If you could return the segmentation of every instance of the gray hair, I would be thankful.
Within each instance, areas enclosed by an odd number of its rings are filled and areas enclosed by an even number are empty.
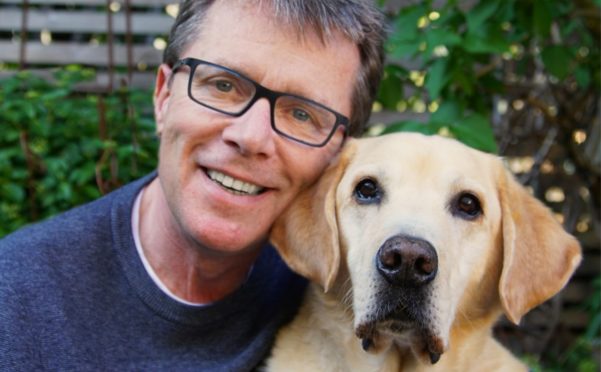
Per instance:
[[[268,1],[271,5],[275,18],[284,23],[293,25],[299,35],[303,35],[306,28],[312,29],[325,42],[334,30],[341,32],[359,48],[361,66],[352,96],[352,109],[348,134],[352,136],[362,135],[371,112],[382,75],[384,59],[385,20],[383,15],[375,4],[375,0],[258,0],[263,2]],[[172,27],[162,61],[171,67],[179,59],[181,54],[194,40],[201,28],[204,15],[215,0],[184,0],[180,5],[180,11]]]

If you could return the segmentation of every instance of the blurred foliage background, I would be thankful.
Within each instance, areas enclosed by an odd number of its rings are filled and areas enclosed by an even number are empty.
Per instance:
[[[154,169],[156,165],[158,143],[154,134],[154,121],[152,115],[152,96],[150,91],[122,88],[111,92],[93,94],[78,91],[77,84],[92,78],[95,71],[77,66],[68,66],[54,72],[51,80],[23,71],[0,81],[0,123],[3,129],[0,135],[0,237],[27,223],[40,220],[95,198],[147,173]]]
[[[585,259],[572,282],[562,293],[530,313],[518,328],[502,320],[494,335],[538,371],[599,371],[600,361],[601,323],[601,293],[599,233],[601,145],[600,98],[600,0],[501,0],[435,1],[379,0],[390,22],[385,75],[366,136],[397,131],[413,131],[450,136],[478,149],[502,155],[519,180],[552,209],[568,231],[576,235],[584,247]],[[66,65],[58,68],[27,69],[14,62],[0,62],[0,137],[0,237],[28,223],[42,219],[95,198],[155,169],[157,149],[152,107],[151,78],[143,89],[124,83],[92,90],[86,83],[97,79],[98,66]],[[48,31],[33,32],[3,31],[0,26],[0,36],[23,44],[23,38],[48,37]],[[83,6],[46,5],[35,1],[31,11],[81,11]],[[119,14],[124,11],[122,1],[95,4],[94,11]],[[89,37],[93,42],[111,40],[111,35],[94,34]],[[165,10],[148,8],[144,11],[174,13],[168,4]],[[25,9],[9,0],[10,9]],[[113,42],[127,43],[127,35]]]

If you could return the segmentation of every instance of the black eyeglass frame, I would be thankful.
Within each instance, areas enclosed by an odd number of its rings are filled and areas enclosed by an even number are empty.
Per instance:
[[[270,104],[270,114],[271,126],[274,131],[281,136],[308,146],[315,147],[322,147],[326,145],[340,126],[344,126],[344,137],[346,137],[349,124],[349,118],[335,111],[320,103],[298,95],[270,90],[241,73],[221,65],[206,61],[194,58],[184,58],[177,61],[172,68],[172,73],[175,73],[182,65],[187,65],[190,69],[187,91],[190,99],[199,104],[210,109],[230,116],[237,117],[241,116],[252,107],[255,102],[262,98],[266,98]],[[238,112],[233,113],[216,108],[199,101],[192,95],[192,87],[193,77],[197,66],[202,64],[207,65],[222,69],[250,83],[255,87],[255,92],[249,103]],[[336,121],[327,137],[321,142],[316,144],[296,138],[278,129],[275,124],[275,103],[278,98],[283,96],[292,97],[308,102],[334,114]]]

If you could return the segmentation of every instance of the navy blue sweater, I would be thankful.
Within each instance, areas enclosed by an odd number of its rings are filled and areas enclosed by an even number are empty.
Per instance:
[[[136,250],[131,230],[131,213],[136,194],[156,175],[150,175],[95,201],[38,224],[20,230],[0,240],[0,371],[71,370],[77,371],[120,370],[146,370],[245,371],[254,368],[268,353],[277,329],[294,315],[302,297],[306,281],[290,271],[271,247],[265,247],[247,282],[233,294],[215,304],[201,308],[178,303],[163,293],[147,274]]]

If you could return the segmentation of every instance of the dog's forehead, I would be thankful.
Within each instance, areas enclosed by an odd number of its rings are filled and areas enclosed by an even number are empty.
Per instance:
[[[490,169],[494,159],[489,155],[468,147],[454,140],[436,136],[426,136],[415,133],[396,133],[362,140],[358,143],[353,161],[350,165],[350,171],[368,173],[373,172],[374,177],[381,173],[387,176],[409,177],[414,176],[423,179],[431,178],[435,179],[448,178],[456,179],[461,178],[474,181],[479,180],[487,181],[490,177]]]
[[[485,155],[455,140],[438,136],[427,136],[416,133],[396,133],[377,137],[369,138],[359,142],[356,156],[367,160],[386,159],[401,161],[414,158],[420,160],[424,159],[429,161],[433,160],[440,161],[444,163],[454,163],[457,159],[478,158],[485,157]]]

